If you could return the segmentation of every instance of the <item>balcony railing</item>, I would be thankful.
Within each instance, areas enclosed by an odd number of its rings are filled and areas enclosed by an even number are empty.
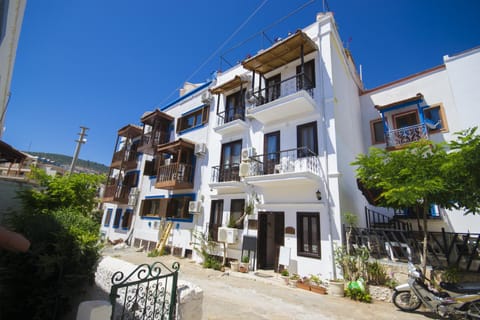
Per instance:
[[[111,201],[115,202],[126,203],[128,202],[128,198],[131,187],[132,186],[124,186],[119,183],[115,181],[111,181],[112,184],[106,186],[105,189],[103,197],[104,197],[104,201]]]
[[[158,145],[168,143],[170,139],[170,133],[166,131],[153,131],[155,132],[150,132],[143,135],[142,138],[141,142],[139,147],[145,148],[146,147],[154,147]]]
[[[395,148],[404,145],[423,139],[428,139],[428,134],[426,126],[423,124],[415,125],[393,130],[388,131],[386,135],[386,141],[387,147]]]
[[[172,181],[179,183],[192,183],[193,181],[192,169],[193,169],[192,165],[183,163],[174,163],[166,165],[159,166],[157,173],[157,183],[167,182]]]
[[[317,154],[306,147],[299,148],[264,154],[251,157],[250,166],[250,175],[256,176],[261,175],[276,174],[300,172],[311,172],[320,176],[321,172],[320,162]]]
[[[306,90],[313,99],[314,91],[314,85],[313,81],[309,79],[306,75],[302,73],[273,84],[254,92],[248,100],[252,105],[254,107],[258,106],[274,101],[278,99],[295,93],[302,90]]]
[[[234,164],[230,164],[217,166],[213,166],[212,169],[212,182],[216,183],[221,182],[240,181],[239,170],[239,165],[240,164],[236,163]]]
[[[236,107],[228,109],[228,110],[222,112],[217,115],[217,126],[220,126],[238,119],[243,120],[245,120],[245,108],[240,106],[236,106]]]

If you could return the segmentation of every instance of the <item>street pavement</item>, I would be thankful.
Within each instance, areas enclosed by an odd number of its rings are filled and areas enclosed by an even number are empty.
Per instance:
[[[304,290],[287,286],[277,273],[262,271],[256,274],[252,272],[245,274],[228,270],[222,272],[204,268],[192,260],[169,256],[151,258],[144,252],[136,252],[134,248],[126,248],[115,250],[110,247],[103,250],[103,255],[107,255],[136,264],[146,263],[150,264],[156,261],[161,261],[168,266],[177,260],[180,264],[179,278],[190,282],[202,288],[204,292],[203,319],[249,319],[296,319],[300,320],[323,319],[357,319],[361,320],[384,319],[436,319],[433,315],[422,310],[414,313],[406,313],[399,310],[391,303],[376,301],[370,304],[353,301],[348,298],[336,297],[328,295],[322,295]]]

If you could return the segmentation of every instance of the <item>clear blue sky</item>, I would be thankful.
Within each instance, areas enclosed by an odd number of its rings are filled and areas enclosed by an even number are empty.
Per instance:
[[[285,37],[288,31],[294,31],[315,22],[316,13],[322,11],[322,1],[294,0],[225,0],[219,1],[177,0],[173,1],[151,0],[130,1],[124,0],[29,0],[26,9],[17,54],[3,140],[21,150],[40,151],[73,155],[80,125],[89,127],[87,143],[82,146],[80,158],[106,164],[110,163],[118,128],[130,123],[137,124],[143,113],[166,104],[178,96],[178,91],[184,81],[201,82],[211,78],[214,71],[228,68],[227,60],[232,64],[270,44],[268,38]],[[355,62],[362,65],[365,87],[371,88],[441,64],[443,55],[450,55],[480,45],[480,0],[404,0],[398,1],[376,0],[329,0],[328,4],[336,19],[342,39],[352,52]],[[265,31],[266,37],[253,36],[305,4],[305,8]],[[231,35],[251,16],[250,20],[232,38]],[[251,40],[233,50],[228,50],[252,37]],[[226,60],[219,59],[223,53]]]

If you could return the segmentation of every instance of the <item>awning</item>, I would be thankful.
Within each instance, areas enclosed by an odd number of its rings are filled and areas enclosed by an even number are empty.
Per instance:
[[[303,44],[303,54],[304,56],[312,52],[317,50],[317,46],[305,33],[300,30],[298,30],[295,34],[275,44],[267,50],[263,51],[256,55],[243,61],[242,64],[245,69],[257,72],[261,74],[264,74],[269,72],[293,61],[301,57],[301,48]]]
[[[152,126],[155,120],[159,118],[164,119],[169,122],[173,121],[174,119],[175,118],[157,109],[156,110],[149,112],[145,113],[142,117],[141,119],[142,123]]]
[[[159,153],[173,153],[177,152],[180,148],[191,149],[193,150],[195,148],[195,144],[194,143],[180,138],[180,139],[177,140],[166,144],[159,145],[157,149],[158,154]]]
[[[10,145],[0,140],[0,163],[10,162],[13,163],[18,163],[26,159],[27,155],[20,151],[14,148]]]
[[[417,92],[416,96],[412,97],[402,100],[398,101],[385,105],[381,106],[379,105],[375,105],[375,107],[378,111],[383,112],[384,112],[405,107],[414,103],[417,103],[423,100],[423,94]]]
[[[216,94],[220,94],[238,87],[251,81],[251,77],[247,75],[236,75],[234,78],[218,86],[211,89],[210,88],[211,93]]]
[[[118,130],[118,136],[121,136],[129,138],[136,137],[142,135],[143,131],[141,127],[134,125],[130,124]]]

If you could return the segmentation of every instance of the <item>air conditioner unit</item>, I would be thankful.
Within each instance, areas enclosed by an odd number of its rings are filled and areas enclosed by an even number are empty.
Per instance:
[[[248,147],[250,148],[246,148],[242,149],[241,154],[241,160],[244,161],[249,161],[251,157],[252,157],[256,155],[256,149],[253,147]]]
[[[239,175],[240,177],[244,177],[249,176],[250,168],[250,164],[248,163],[242,162],[239,167]]]
[[[194,151],[195,155],[200,156],[201,156],[205,155],[207,151],[207,147],[205,143],[199,143],[195,145],[195,147]]]
[[[251,89],[250,89],[246,91],[246,93],[245,97],[247,102],[251,104],[256,104],[258,101],[257,97],[256,97]]]
[[[203,93],[201,99],[204,104],[210,104],[212,102],[213,98],[210,92],[208,91],[207,91]]]
[[[238,242],[238,229],[234,228],[223,227],[219,227],[218,230],[218,242],[222,242],[230,244],[233,244]]]
[[[200,213],[201,209],[201,202],[199,201],[190,201],[189,204],[189,213],[192,214],[196,214]]]

